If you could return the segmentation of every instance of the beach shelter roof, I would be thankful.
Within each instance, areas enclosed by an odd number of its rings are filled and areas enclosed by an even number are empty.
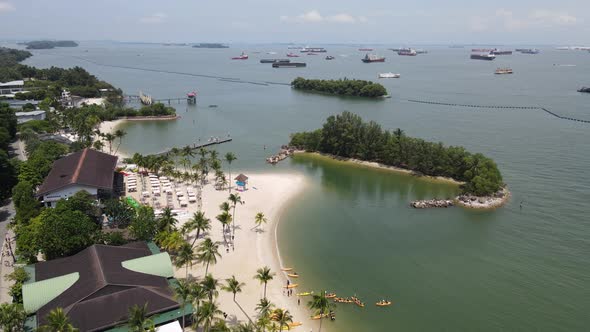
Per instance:
[[[234,179],[240,182],[244,182],[245,183],[248,179],[249,178],[245,175],[241,173],[242,174],[240,174]]]

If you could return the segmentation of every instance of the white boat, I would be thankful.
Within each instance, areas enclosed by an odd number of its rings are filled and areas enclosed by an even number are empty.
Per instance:
[[[398,78],[402,75],[401,74],[395,73],[388,72],[390,73],[381,73],[377,76],[380,78]]]

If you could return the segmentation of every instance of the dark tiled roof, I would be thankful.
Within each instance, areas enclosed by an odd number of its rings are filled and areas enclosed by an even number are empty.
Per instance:
[[[91,149],[85,149],[55,161],[50,172],[39,189],[36,195],[40,196],[60,189],[72,184],[86,185],[103,189],[112,190],[113,184],[114,171],[117,161],[117,157]]]
[[[243,174],[240,174],[234,179],[241,182],[246,182],[244,181],[248,180],[248,177],[247,176]]]
[[[73,325],[81,331],[97,331],[107,329],[126,322],[129,308],[135,305],[142,305],[148,303],[148,316],[178,308],[179,304],[174,300],[174,296],[166,278],[132,271],[123,267],[121,263],[127,260],[148,256],[152,254],[145,242],[138,242],[119,247],[100,245],[94,245],[73,256],[35,264],[35,274],[36,282],[76,272],[80,275],[79,279],[67,290],[38,310],[36,314],[38,326],[44,325],[46,315],[52,310],[58,307],[63,308]]]

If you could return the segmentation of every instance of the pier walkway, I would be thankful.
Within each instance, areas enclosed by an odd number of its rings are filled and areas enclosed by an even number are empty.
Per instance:
[[[210,146],[215,145],[221,144],[232,141],[234,139],[228,135],[227,137],[223,138],[217,137],[213,137],[203,143],[197,142],[187,145],[191,147],[191,149],[196,150]],[[172,150],[172,148],[169,148],[165,150],[155,154],[154,155],[158,156],[165,155],[169,154]]]

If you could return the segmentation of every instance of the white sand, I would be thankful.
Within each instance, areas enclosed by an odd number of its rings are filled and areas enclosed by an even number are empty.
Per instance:
[[[301,297],[301,306],[297,305],[296,288],[292,297],[283,296],[283,287],[286,283],[286,274],[282,272],[278,256],[275,232],[281,213],[288,201],[305,189],[306,184],[304,175],[294,173],[274,174],[249,174],[248,191],[238,192],[245,204],[236,206],[235,250],[232,250],[231,244],[224,246],[221,223],[215,219],[220,212],[219,205],[228,199],[228,190],[217,191],[211,183],[204,186],[202,194],[202,207],[205,214],[211,221],[212,229],[206,236],[220,242],[220,251],[222,255],[217,264],[209,267],[209,272],[222,283],[233,275],[241,282],[246,284],[236,298],[238,303],[252,320],[256,319],[255,306],[263,296],[263,285],[253,278],[258,268],[269,266],[276,275],[274,279],[267,284],[267,298],[277,307],[289,310],[294,317],[294,321],[304,323],[297,329],[308,331],[312,328],[317,329],[318,322],[309,319],[310,313],[306,308],[309,297]],[[229,323],[243,322],[247,321],[247,317],[233,300],[233,294],[221,290],[217,301],[221,309],[229,315],[227,319]],[[197,209],[197,203],[192,203],[186,208],[180,208],[176,194],[173,194],[174,209],[178,212],[179,227],[187,221]],[[261,226],[261,231],[253,230],[255,215],[259,212],[263,212],[269,222]],[[200,278],[204,277],[205,267],[199,264],[189,269],[189,274]],[[138,177],[138,192],[128,194],[139,200],[140,193],[144,190]],[[184,267],[175,270],[176,277],[185,278]],[[183,188],[186,193],[186,184],[175,184],[176,189]],[[156,200],[165,207],[164,195]],[[294,279],[290,282],[297,283],[302,282],[305,276],[301,276],[300,280]],[[232,171],[232,178],[240,172]],[[226,235],[227,240],[231,241],[230,236]],[[149,197],[146,202],[153,202]],[[149,183],[147,190],[151,192]]]

